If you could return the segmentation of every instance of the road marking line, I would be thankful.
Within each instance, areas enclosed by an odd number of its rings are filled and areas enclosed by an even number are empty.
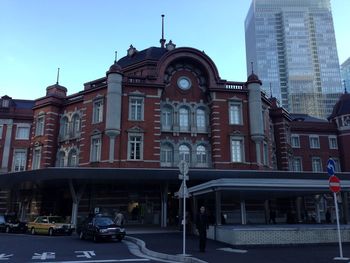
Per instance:
[[[228,248],[219,248],[216,250],[227,251],[225,252],[240,253],[245,253],[249,252],[247,250],[235,249],[227,247]]]
[[[92,260],[74,261],[57,261],[49,262],[45,261],[45,263],[103,263],[120,262],[138,262],[151,261],[148,259],[142,259],[136,258],[134,259],[119,259],[101,260]],[[34,263],[40,263],[38,262],[31,262]],[[43,261],[39,262],[42,263]]]

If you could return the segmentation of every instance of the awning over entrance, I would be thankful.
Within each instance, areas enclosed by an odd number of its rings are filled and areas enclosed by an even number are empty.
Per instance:
[[[298,179],[276,178],[224,178],[210,181],[189,188],[189,193],[195,196],[217,191],[230,191],[234,192],[241,197],[247,198],[252,197],[256,197],[260,195],[271,196],[275,197],[278,196],[288,196],[309,194],[330,193],[328,178],[324,177],[323,179]],[[341,182],[342,191],[350,191],[350,180],[343,179]]]
[[[328,186],[328,177],[326,172],[321,173],[305,172],[275,171],[239,170],[198,169],[190,168],[188,185],[191,186],[203,183],[205,184],[198,186],[192,189],[202,189],[213,187],[236,187],[249,189],[266,189],[280,187],[285,185],[284,189],[288,189],[288,186],[297,189],[315,188],[315,184],[319,182],[323,186],[318,189],[326,190]],[[94,168],[85,168],[81,167],[57,168],[50,168],[11,173],[0,174],[0,188],[10,187],[15,184],[30,182],[46,182],[67,181],[67,179],[82,181],[100,181],[111,180],[133,182],[137,183],[140,182],[179,182],[178,176],[180,171],[176,168]],[[347,184],[350,180],[350,173],[340,173],[336,175],[341,179],[342,186],[347,187]],[[226,180],[231,178],[231,182]]]

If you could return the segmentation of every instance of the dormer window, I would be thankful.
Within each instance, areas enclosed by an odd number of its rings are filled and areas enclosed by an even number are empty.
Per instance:
[[[127,51],[128,56],[130,57],[134,55],[137,51],[135,47],[132,46],[134,45],[130,45],[129,49]]]
[[[169,42],[169,43],[166,44],[166,49],[169,51],[173,50],[173,48],[174,50],[176,46],[172,41],[171,39]]]
[[[11,97],[10,97],[6,95],[5,97],[4,95],[1,99],[1,107],[4,108],[9,108],[10,104]]]
[[[2,101],[2,107],[4,108],[8,108],[9,106],[9,100],[6,99]]]

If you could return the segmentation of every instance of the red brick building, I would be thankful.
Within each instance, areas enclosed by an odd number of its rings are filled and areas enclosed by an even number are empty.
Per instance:
[[[0,158],[2,170],[2,193],[8,193],[8,188],[15,185],[18,190],[3,198],[3,209],[17,212],[22,216],[49,213],[77,216],[87,214],[96,208],[110,213],[119,208],[125,212],[130,222],[145,222],[165,225],[172,222],[177,215],[179,202],[173,197],[179,186],[177,165],[183,159],[189,164],[191,177],[189,184],[193,186],[220,178],[268,178],[271,174],[277,178],[327,178],[325,165],[330,156],[337,162],[336,171],[350,173],[350,166],[346,161],[350,154],[350,136],[346,121],[350,115],[349,97],[347,93],[342,96],[328,122],[305,115],[290,114],[280,107],[274,98],[267,98],[260,90],[261,81],[253,72],[245,83],[222,80],[214,63],[208,55],[193,48],[178,48],[170,41],[167,45],[163,39],[160,47],[152,47],[139,51],[131,45],[125,57],[114,63],[102,78],[84,84],[84,90],[67,96],[67,89],[57,84],[47,87],[45,96],[34,101],[24,101],[14,100],[7,96],[1,97],[0,120]],[[265,189],[265,195],[256,198],[251,193],[247,199],[263,201],[265,214],[269,209],[267,203],[269,190]],[[298,205],[291,205],[289,209],[297,209],[300,213],[300,198],[306,194],[295,189],[292,198],[299,198]],[[21,127],[26,127],[28,135],[24,141],[15,135],[15,129],[21,135]],[[308,192],[309,199],[326,191],[322,188]],[[17,168],[19,149],[23,149],[21,168]],[[349,206],[344,201],[344,219],[348,221]],[[282,188],[277,189],[280,198],[285,199]],[[304,200],[304,209],[313,210],[307,204]],[[279,203],[274,196],[274,207]],[[287,174],[280,171],[296,171]],[[348,199],[346,190],[343,199]]]

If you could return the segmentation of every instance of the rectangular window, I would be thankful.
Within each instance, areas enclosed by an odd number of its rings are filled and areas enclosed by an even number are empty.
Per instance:
[[[162,129],[165,130],[170,130],[172,126],[172,111],[168,110],[169,109],[164,109],[162,112]]]
[[[136,120],[138,121],[143,120],[143,98],[130,98],[129,101],[129,119],[132,120]]]
[[[336,136],[330,136],[328,137],[329,143],[329,149],[338,149],[337,138]]]
[[[103,121],[103,101],[101,100],[95,100],[93,104],[93,117],[92,122],[95,123],[99,123]]]
[[[30,129],[29,127],[17,125],[16,134],[16,139],[19,140],[28,140],[29,138],[29,133]]]
[[[131,160],[140,160],[143,158],[142,153],[143,150],[142,137],[141,135],[129,135],[128,150],[128,159]]]
[[[291,146],[294,148],[300,148],[300,139],[299,135],[293,134],[291,136]]]
[[[33,161],[32,168],[33,170],[41,168],[40,167],[41,152],[41,148],[39,147],[40,148],[35,148],[33,152]]]
[[[91,140],[91,148],[90,161],[93,162],[99,162],[101,159],[101,138],[99,137],[93,137]]]
[[[313,157],[312,160],[312,171],[315,172],[322,172],[322,167],[321,158],[317,157]]]
[[[173,149],[171,147],[167,146],[163,146],[161,149],[161,162],[162,166],[171,166],[173,162]]]
[[[269,155],[268,149],[268,145],[265,141],[263,144],[263,163],[264,165],[268,165]]]
[[[295,171],[302,171],[302,159],[299,157],[294,157],[292,161],[292,170]]]
[[[180,108],[179,113],[179,120],[180,130],[183,131],[188,131],[189,129],[189,111],[188,109],[183,107],[184,108]]]
[[[313,149],[319,149],[320,147],[319,137],[315,135],[311,136],[309,136],[309,140],[310,148]]]
[[[200,131],[206,131],[206,111],[202,109],[197,109],[196,112],[196,116],[197,130]]]
[[[243,162],[244,160],[244,149],[243,138],[239,138],[233,137],[235,138],[231,138],[231,158],[232,162]]]
[[[25,171],[26,161],[26,149],[15,149],[14,151],[13,158],[13,162],[12,169],[14,172]]]
[[[44,135],[44,116],[39,116],[37,119],[36,126],[35,135],[37,136]]]
[[[239,102],[230,102],[229,107],[229,124],[239,125],[242,124],[242,104]]]

